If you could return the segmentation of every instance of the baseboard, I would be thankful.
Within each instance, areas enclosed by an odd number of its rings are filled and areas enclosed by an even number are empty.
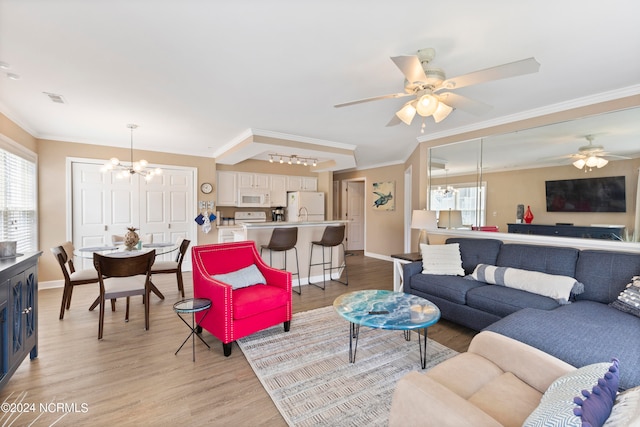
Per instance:
[[[373,253],[365,251],[364,256],[366,256],[378,259],[387,261],[392,262],[393,260],[390,255],[385,255]]]
[[[64,286],[64,280],[53,280],[55,281],[38,282],[38,290],[49,289],[59,288],[63,288]]]

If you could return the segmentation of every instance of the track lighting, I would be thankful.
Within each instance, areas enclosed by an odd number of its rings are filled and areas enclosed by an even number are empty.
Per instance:
[[[318,162],[318,158],[304,157],[293,154],[289,155],[274,153],[270,153],[272,154],[268,154],[270,163],[274,163],[274,157],[279,159],[279,163],[282,164],[286,161],[290,165],[294,164],[294,163],[298,165],[303,164],[304,166],[308,166],[310,162],[313,167],[317,166]]]

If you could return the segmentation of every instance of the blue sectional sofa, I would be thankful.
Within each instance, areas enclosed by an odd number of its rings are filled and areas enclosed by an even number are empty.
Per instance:
[[[443,318],[476,330],[488,330],[516,339],[539,349],[577,367],[618,358],[621,364],[621,390],[640,385],[640,318],[609,306],[635,275],[640,275],[640,254],[597,250],[581,250],[577,248],[505,243],[497,239],[451,238],[445,243],[458,243],[465,275],[470,275],[479,263],[572,277],[584,285],[584,292],[576,295],[570,304],[562,304],[549,297],[509,287],[493,285],[460,276],[422,274],[422,261],[404,265],[404,291],[430,300],[439,307]]]

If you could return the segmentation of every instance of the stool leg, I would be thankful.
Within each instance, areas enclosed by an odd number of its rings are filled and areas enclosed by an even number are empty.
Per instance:
[[[296,270],[297,268],[295,275],[299,276],[298,277],[298,294],[301,295],[301,285],[299,264],[298,259],[298,255],[297,248],[294,246],[293,248],[295,252],[296,264]]]
[[[323,269],[323,278],[324,280],[324,247],[321,246],[321,247],[323,251],[323,264],[312,264],[313,249],[315,245],[312,242],[311,247],[309,259],[309,266],[308,283],[315,286],[320,288],[321,289],[325,290],[325,281],[323,280],[323,284],[322,288],[318,283],[315,283],[311,282],[311,269],[312,265],[322,265]]]

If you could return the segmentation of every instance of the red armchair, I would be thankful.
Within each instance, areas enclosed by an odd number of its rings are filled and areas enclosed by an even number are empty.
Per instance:
[[[285,331],[289,331],[292,314],[292,273],[273,268],[264,263],[258,253],[254,242],[250,241],[239,242],[205,245],[192,247],[192,254],[194,297],[211,299],[212,306],[204,318],[206,312],[196,313],[196,318],[200,324],[199,332],[204,329],[222,341],[225,356],[230,356],[233,341],[277,324],[283,321]],[[256,265],[266,280],[266,285],[257,285],[234,290],[231,285],[215,280],[212,276],[236,271],[252,264]]]

